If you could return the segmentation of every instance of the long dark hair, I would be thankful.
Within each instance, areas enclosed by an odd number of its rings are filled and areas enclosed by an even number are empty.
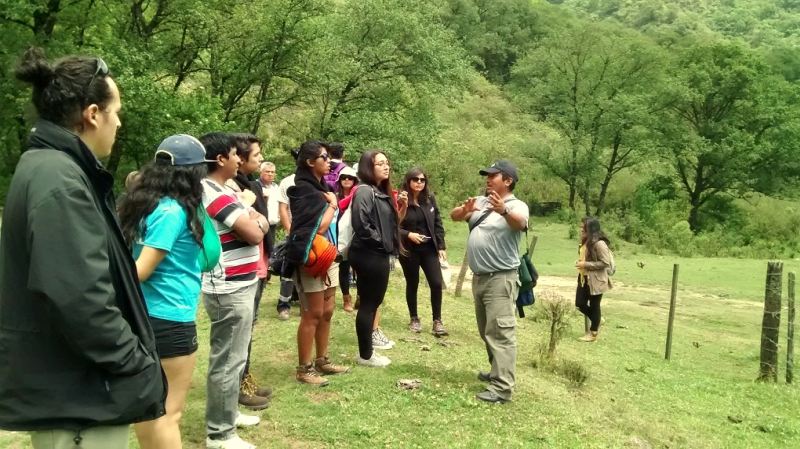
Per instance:
[[[187,225],[197,243],[202,247],[202,243],[204,231],[202,218],[198,213],[198,208],[201,207],[203,190],[201,180],[207,175],[207,169],[204,163],[194,165],[178,166],[172,166],[169,159],[158,158],[147,165],[139,172],[139,176],[132,189],[123,200],[119,208],[119,216],[124,237],[131,246],[145,231],[141,227],[143,219],[153,212],[160,200],[164,197],[171,197],[180,204],[186,213],[187,217]]]
[[[585,230],[585,237],[582,239],[581,244],[586,246],[587,256],[587,260],[596,260],[596,256],[594,248],[597,242],[604,241],[610,247],[610,240],[601,229],[600,222],[596,217],[587,216],[582,219],[582,225]]]
[[[409,193],[409,201],[412,201],[413,196],[410,184],[412,177],[418,177],[421,175],[425,176],[426,181],[423,188],[419,193],[417,200],[418,205],[422,206],[431,203],[432,196],[429,190],[428,185],[430,180],[427,174],[420,167],[413,167],[405,175],[402,189]]]
[[[392,195],[391,182],[391,175],[385,180],[378,184],[374,174],[374,162],[378,154],[386,155],[383,151],[374,149],[365,151],[361,156],[358,163],[358,169],[357,174],[359,179],[362,183],[377,187],[382,192],[390,196]]]

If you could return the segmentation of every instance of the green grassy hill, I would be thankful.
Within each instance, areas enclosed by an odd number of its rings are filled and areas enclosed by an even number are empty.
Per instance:
[[[589,374],[583,384],[548,369],[536,368],[537,347],[545,338],[547,325],[532,314],[518,321],[518,383],[513,403],[489,406],[473,399],[483,387],[474,374],[489,365],[475,327],[470,291],[460,298],[445,294],[444,321],[451,335],[442,341],[430,336],[430,310],[425,288],[420,288],[423,334],[411,334],[405,329],[408,321],[400,265],[392,276],[382,327],[398,346],[384,353],[394,361],[387,369],[353,368],[349,374],[331,378],[330,386],[320,389],[295,383],[297,310],[288,322],[277,321],[274,311],[278,285],[274,280],[266,291],[255,334],[253,370],[261,382],[275,387],[273,406],[261,413],[264,422],[256,428],[240,431],[241,436],[263,448],[356,448],[503,447],[582,448],[800,448],[800,390],[794,385],[756,383],[766,261],[726,259],[684,259],[638,253],[635,247],[624,246],[615,253],[619,269],[614,279],[618,286],[603,298],[606,321],[599,342],[588,344],[577,341],[583,330],[583,317],[572,316],[569,332],[559,348],[560,359]],[[567,226],[536,221],[534,227],[539,239],[534,258],[542,276],[537,291],[549,290],[573,300],[575,244],[567,239]],[[200,356],[183,424],[185,448],[204,448],[205,377],[208,347],[208,320],[200,311]],[[337,361],[353,365],[357,350],[353,316],[336,309],[330,355]],[[672,359],[664,362],[664,347],[672,263],[682,264]],[[458,264],[463,256],[464,227],[448,224],[451,261]],[[0,434],[0,447],[29,448],[25,435],[5,433]],[[420,378],[423,387],[412,392],[394,385],[401,378]],[[780,355],[785,361],[785,314]],[[798,261],[789,261],[786,268],[798,271]]]

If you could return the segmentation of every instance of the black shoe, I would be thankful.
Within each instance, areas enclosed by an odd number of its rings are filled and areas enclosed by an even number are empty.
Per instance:
[[[509,401],[503,398],[490,390],[486,390],[476,395],[476,399],[491,403],[504,403]]]
[[[485,382],[491,382],[491,378],[490,373],[481,371],[479,371],[477,376],[478,380]]]

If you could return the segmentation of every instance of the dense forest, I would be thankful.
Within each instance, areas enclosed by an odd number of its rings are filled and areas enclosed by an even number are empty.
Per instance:
[[[0,0],[0,152],[0,193],[4,193],[33,119],[27,90],[13,79],[12,69],[26,46],[39,45],[52,57],[74,53],[100,55],[111,68],[123,94],[123,127],[107,167],[119,179],[148,161],[161,138],[175,132],[199,134],[213,130],[248,130],[264,138],[266,154],[284,175],[291,169],[288,150],[308,138],[343,141],[351,161],[364,147],[387,149],[397,175],[414,164],[425,167],[444,206],[481,189],[475,169],[500,156],[518,161],[523,178],[516,193],[532,203],[561,203],[557,216],[567,221],[584,214],[600,215],[615,237],[646,246],[649,250],[708,255],[795,257],[800,253],[800,150],[800,0],[254,0],[246,2],[215,0]]]

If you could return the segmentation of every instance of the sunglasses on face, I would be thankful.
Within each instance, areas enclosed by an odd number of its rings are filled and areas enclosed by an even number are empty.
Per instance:
[[[324,153],[317,156],[317,159],[321,158],[325,161],[328,161],[329,159],[329,155],[326,153]]]
[[[420,183],[426,183],[426,178],[422,177],[410,177],[412,178],[408,178],[412,181]]]
[[[351,181],[355,182],[357,178],[350,176],[348,176],[344,175],[346,176],[341,176],[340,179],[342,181]]]

